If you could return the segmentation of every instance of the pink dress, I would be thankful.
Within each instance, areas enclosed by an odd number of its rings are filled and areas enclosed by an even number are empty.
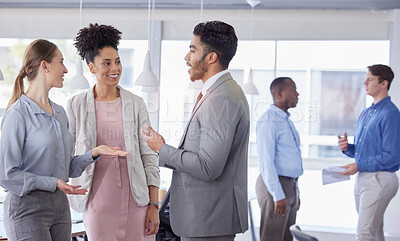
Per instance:
[[[124,157],[114,157],[102,156],[96,163],[91,191],[86,209],[84,213],[84,224],[89,241],[154,241],[154,235],[150,236],[145,236],[145,218],[148,207],[139,207],[134,200],[130,189],[127,165],[127,159]],[[120,98],[110,102],[105,102],[95,101],[97,138],[97,145],[108,145],[114,147],[120,147],[123,151],[125,149],[122,108],[122,102]]]

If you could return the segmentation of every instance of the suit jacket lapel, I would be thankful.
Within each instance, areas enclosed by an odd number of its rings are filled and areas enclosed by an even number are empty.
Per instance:
[[[89,129],[90,131],[89,135],[91,136],[92,142],[92,148],[95,148],[97,145],[96,123],[95,109],[94,94],[94,93],[94,85],[87,93],[87,99],[86,97],[87,102],[87,106],[88,118],[90,128]]]
[[[120,90],[120,94],[122,102],[123,121],[125,146],[127,152],[131,152],[134,151],[130,148],[132,147],[133,131],[135,119],[134,110],[134,104],[132,98],[130,98],[129,93],[124,89],[118,85],[117,88]],[[130,165],[129,162],[128,165]]]
[[[208,89],[206,94],[200,101],[193,111],[186,125],[183,136],[182,137],[179,146],[178,144],[178,148],[181,148],[182,145],[186,136],[188,128],[195,114],[204,101],[209,97],[216,88],[226,81],[231,80],[233,79],[229,72],[216,79],[218,80]]]

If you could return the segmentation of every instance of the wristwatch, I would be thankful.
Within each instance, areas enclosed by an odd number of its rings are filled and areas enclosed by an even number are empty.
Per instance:
[[[149,205],[154,205],[158,210],[159,208],[159,202],[151,201],[149,201]]]

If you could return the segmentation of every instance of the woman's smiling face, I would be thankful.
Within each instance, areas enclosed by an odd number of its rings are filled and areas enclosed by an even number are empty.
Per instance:
[[[105,47],[99,51],[99,55],[94,58],[94,63],[90,63],[89,66],[91,73],[95,75],[97,80],[98,84],[102,84],[112,86],[116,86],[119,82],[122,71],[122,66],[118,51],[111,47]]]

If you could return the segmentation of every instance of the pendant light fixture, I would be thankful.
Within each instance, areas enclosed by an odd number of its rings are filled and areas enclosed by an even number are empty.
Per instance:
[[[90,88],[90,86],[87,79],[84,77],[83,72],[83,67],[81,58],[79,57],[76,64],[76,74],[71,80],[69,85],[71,89],[86,89]],[[83,0],[80,0],[80,30],[82,27],[82,4]]]
[[[0,68],[0,81],[6,80],[4,78],[4,76],[2,72]]]
[[[253,82],[253,72],[251,67],[249,70],[247,81],[245,85],[243,86],[243,90],[245,94],[254,95],[258,95],[258,91],[256,87]]]
[[[254,95],[258,95],[258,91],[256,87],[253,82],[253,71],[252,67],[250,67],[247,80],[245,84],[243,86],[243,90],[245,94]],[[250,33],[250,37],[251,43],[253,40],[253,34],[254,14],[254,9],[260,2],[261,1],[253,0],[247,0],[247,2],[251,7],[251,20]]]
[[[150,18],[151,0],[148,0],[148,49],[145,58],[144,64],[143,71],[138,77],[135,83],[135,85],[141,86],[144,87],[158,87],[159,83],[157,78],[153,72],[151,67],[150,50],[151,52],[150,45],[150,22],[151,24]],[[153,8],[154,6],[154,1],[156,0],[153,0]]]
[[[201,0],[200,16],[200,22],[204,21],[203,20],[203,8],[204,4],[203,0]]]
[[[71,79],[70,84],[70,88],[75,89],[86,89],[90,88],[90,86],[87,79],[84,77],[83,72],[83,67],[81,59],[80,58],[77,60],[76,67],[76,75]]]
[[[190,81],[189,85],[189,89],[199,90],[203,88],[204,83],[200,80],[195,80],[194,82]],[[201,0],[200,13],[200,22],[204,21],[203,20],[203,0]]]

